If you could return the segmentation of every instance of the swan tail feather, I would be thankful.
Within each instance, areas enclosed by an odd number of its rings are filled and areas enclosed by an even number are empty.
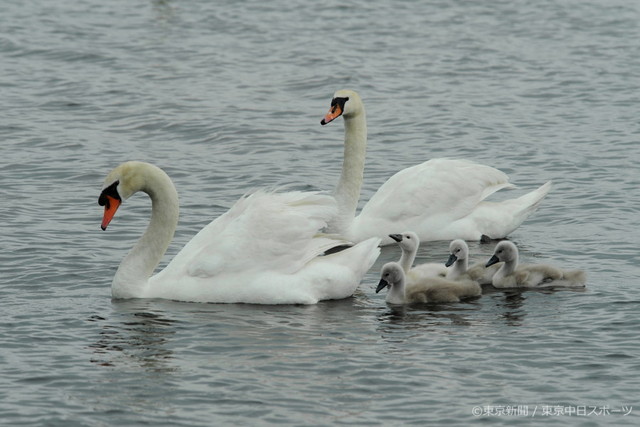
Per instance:
[[[569,282],[571,286],[578,287],[585,286],[586,282],[586,275],[584,271],[578,270],[572,271],[565,271],[563,274],[563,279]]]
[[[500,239],[504,238],[519,227],[529,216],[535,212],[552,187],[552,181],[549,181],[538,188],[515,199],[511,199],[499,202],[482,202],[474,213],[479,229],[483,230],[482,234],[492,239]],[[502,220],[495,220],[498,216]],[[491,217],[490,221],[484,220]]]
[[[346,253],[350,256],[341,258],[344,264],[351,264],[364,266],[361,269],[363,275],[371,268],[377,259],[380,253],[380,249],[379,247],[381,240],[380,238],[370,238],[336,254],[326,255],[329,256],[338,256]]]
[[[311,263],[317,268],[323,268],[329,265],[332,272],[329,279],[330,282],[318,287],[315,296],[318,300],[337,299],[345,298],[352,296],[367,272],[373,265],[381,252],[379,246],[381,239],[377,238],[371,238],[339,252],[318,257]]]

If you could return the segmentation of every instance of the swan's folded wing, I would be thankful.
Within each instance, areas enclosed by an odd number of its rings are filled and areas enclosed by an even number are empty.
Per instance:
[[[201,230],[183,249],[164,270],[179,270],[191,276],[202,277],[209,277],[236,272],[255,271],[278,271],[284,273],[292,273],[298,270],[310,260],[336,244],[336,240],[329,237],[317,235],[318,231],[325,226],[328,219],[336,214],[335,200],[331,197],[310,192],[292,192],[278,193],[259,191],[241,199],[227,212]]]
[[[563,275],[562,271],[552,266],[541,264],[527,264],[529,265],[519,266],[517,271],[527,271],[528,275],[526,281],[527,286],[532,287],[549,285],[554,281],[562,279]]]
[[[411,218],[437,217],[441,216],[445,222],[456,220],[469,214],[479,202],[500,189],[514,187],[508,181],[507,175],[497,169],[465,160],[447,159],[434,159],[400,171],[383,184],[363,208],[360,217],[384,217],[393,222],[405,221]]]

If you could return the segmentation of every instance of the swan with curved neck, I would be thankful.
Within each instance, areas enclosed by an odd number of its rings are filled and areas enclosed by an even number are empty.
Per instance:
[[[123,202],[137,192],[144,192],[150,197],[152,205],[150,222],[145,232],[121,263],[112,281],[112,297],[117,298],[159,298],[195,302],[249,303],[276,304],[312,304],[321,300],[346,298],[352,295],[364,275],[377,259],[380,239],[374,238],[334,254],[324,255],[325,251],[341,244],[345,241],[317,233],[336,212],[335,202],[331,197],[309,192],[295,192],[277,193],[259,191],[240,199],[224,214],[210,223],[191,239],[165,268],[156,275],[152,275],[173,238],[178,221],[178,196],[174,185],[166,173],[156,166],[141,162],[126,162],[115,168],[105,179],[98,203],[104,207],[102,230],[106,229]]]
[[[465,160],[445,159],[433,159],[398,172],[385,182],[356,216],[356,211],[363,179],[367,139],[366,113],[360,96],[353,90],[339,90],[334,94],[329,111],[321,121],[324,126],[342,115],[344,122],[344,157],[340,178],[334,193],[338,206],[338,214],[328,223],[328,231],[337,233],[351,241],[360,241],[373,236],[381,237],[384,245],[394,243],[388,235],[399,229],[412,230],[417,233],[421,241],[462,239],[469,240],[479,240],[484,236],[494,239],[503,238],[517,228],[538,206],[550,189],[551,181],[539,188],[518,198],[497,202],[483,201],[493,193],[504,188],[513,188],[505,174],[497,169]]]
[[[530,265],[519,265],[519,254],[517,246],[512,241],[501,241],[495,247],[493,256],[489,260],[486,265],[488,267],[500,262],[504,263],[493,276],[492,283],[495,288],[523,287],[534,288],[545,287],[584,287],[586,282],[586,276],[584,272],[580,270],[567,271],[548,265],[542,264]]]

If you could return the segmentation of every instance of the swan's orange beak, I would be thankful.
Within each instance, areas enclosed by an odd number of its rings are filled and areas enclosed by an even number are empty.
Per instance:
[[[336,119],[338,117],[343,113],[342,107],[339,103],[335,103],[337,104],[332,105],[329,111],[324,117],[321,121],[321,125],[325,125]]]
[[[102,222],[101,226],[102,230],[106,230],[107,227],[113,218],[115,214],[121,203],[121,200],[105,194],[104,199],[101,198],[101,205],[104,201],[104,213]]]

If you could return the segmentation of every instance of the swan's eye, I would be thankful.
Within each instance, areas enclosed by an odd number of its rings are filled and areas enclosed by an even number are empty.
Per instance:
[[[342,106],[349,100],[349,97],[335,97],[337,98],[333,98],[332,101],[331,106],[339,104]]]
[[[109,207],[109,202],[106,196],[109,196],[120,201],[122,199],[118,193],[117,188],[119,184],[119,181],[115,181],[114,183],[107,187],[102,191],[100,196],[98,202],[100,206],[105,206]]]
[[[411,238],[411,236],[407,235],[406,234],[405,238],[410,240]]]
[[[332,112],[335,112],[335,108],[340,108],[340,110],[344,111],[344,109],[345,103],[350,99],[347,97],[335,97],[337,98],[333,98],[331,102]]]

